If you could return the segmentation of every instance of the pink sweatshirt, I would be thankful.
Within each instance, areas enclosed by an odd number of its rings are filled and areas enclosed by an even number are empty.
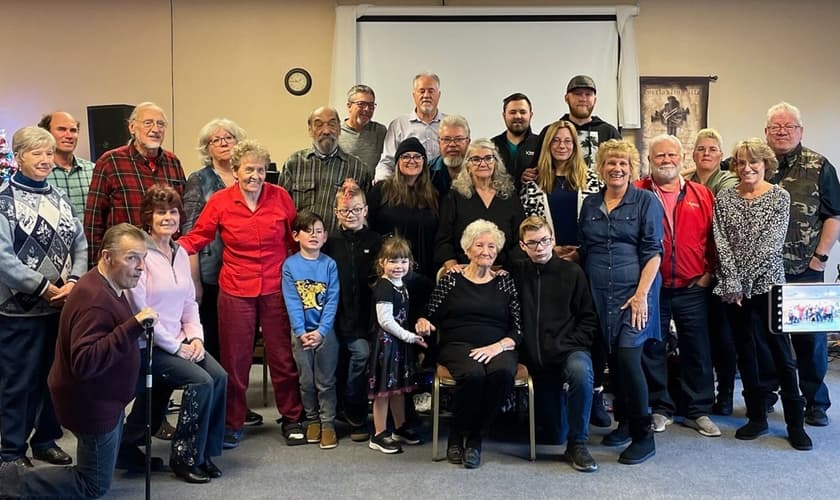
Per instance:
[[[203,330],[199,317],[198,306],[196,302],[194,284],[191,276],[189,258],[185,250],[173,242],[172,244],[175,254],[174,262],[170,263],[167,257],[159,251],[151,240],[147,239],[148,252],[145,261],[145,269],[136,287],[127,291],[127,297],[134,313],[146,307],[152,307],[160,316],[154,327],[154,342],[156,346],[171,354],[175,354],[184,340],[198,338],[203,341]],[[145,338],[141,336],[139,342],[141,348],[145,348]]]

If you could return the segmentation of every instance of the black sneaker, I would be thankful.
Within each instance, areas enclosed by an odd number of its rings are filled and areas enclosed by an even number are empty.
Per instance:
[[[388,454],[400,453],[402,449],[400,444],[389,436],[387,431],[383,431],[382,433],[372,436],[369,442],[369,448],[375,450]]]
[[[564,454],[566,459],[572,466],[575,469],[582,472],[594,472],[598,470],[598,465],[589,452],[585,444],[581,443],[570,444]]]
[[[255,412],[248,408],[246,415],[244,423],[245,426],[257,426],[263,424],[263,416]]]
[[[420,437],[413,431],[404,424],[399,428],[394,430],[391,436],[392,439],[397,442],[410,445],[416,445],[421,443]]]

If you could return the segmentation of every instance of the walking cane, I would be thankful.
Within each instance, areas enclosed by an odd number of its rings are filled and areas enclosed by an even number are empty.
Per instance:
[[[145,446],[146,450],[145,465],[145,499],[150,500],[151,466],[151,460],[152,456],[151,443],[152,431],[151,433],[152,410],[152,382],[153,378],[152,371],[152,355],[154,344],[154,339],[153,318],[143,320],[142,324],[146,338],[147,358],[147,364],[145,374],[146,406],[146,414],[145,425],[146,433],[145,437],[146,441]]]

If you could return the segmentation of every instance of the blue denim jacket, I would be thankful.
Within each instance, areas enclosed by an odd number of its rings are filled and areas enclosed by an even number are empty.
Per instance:
[[[648,324],[643,330],[631,327],[630,308],[620,310],[621,306],[634,294],[639,282],[642,268],[653,257],[662,255],[663,225],[664,213],[661,204],[652,193],[630,185],[622,200],[611,212],[607,213],[604,203],[604,191],[590,195],[584,201],[580,211],[579,226],[580,255],[589,281],[601,325],[603,338],[610,347],[639,347],[647,338],[660,338],[659,309],[659,290],[661,286],[661,279],[658,273],[648,293]]]
[[[186,235],[192,228],[210,197],[217,191],[225,188],[224,182],[214,170],[212,165],[207,165],[189,176],[184,193],[184,209],[186,213],[186,219],[181,226],[181,233]],[[202,283],[217,285],[222,262],[222,250],[223,246],[220,237],[217,231],[216,239],[208,245],[199,253],[200,273]]]

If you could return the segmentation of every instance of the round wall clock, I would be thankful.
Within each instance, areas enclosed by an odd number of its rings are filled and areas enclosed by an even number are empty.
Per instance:
[[[303,68],[292,68],[285,74],[285,87],[290,94],[297,96],[301,96],[306,94],[310,91],[312,84],[312,78],[309,72]]]

